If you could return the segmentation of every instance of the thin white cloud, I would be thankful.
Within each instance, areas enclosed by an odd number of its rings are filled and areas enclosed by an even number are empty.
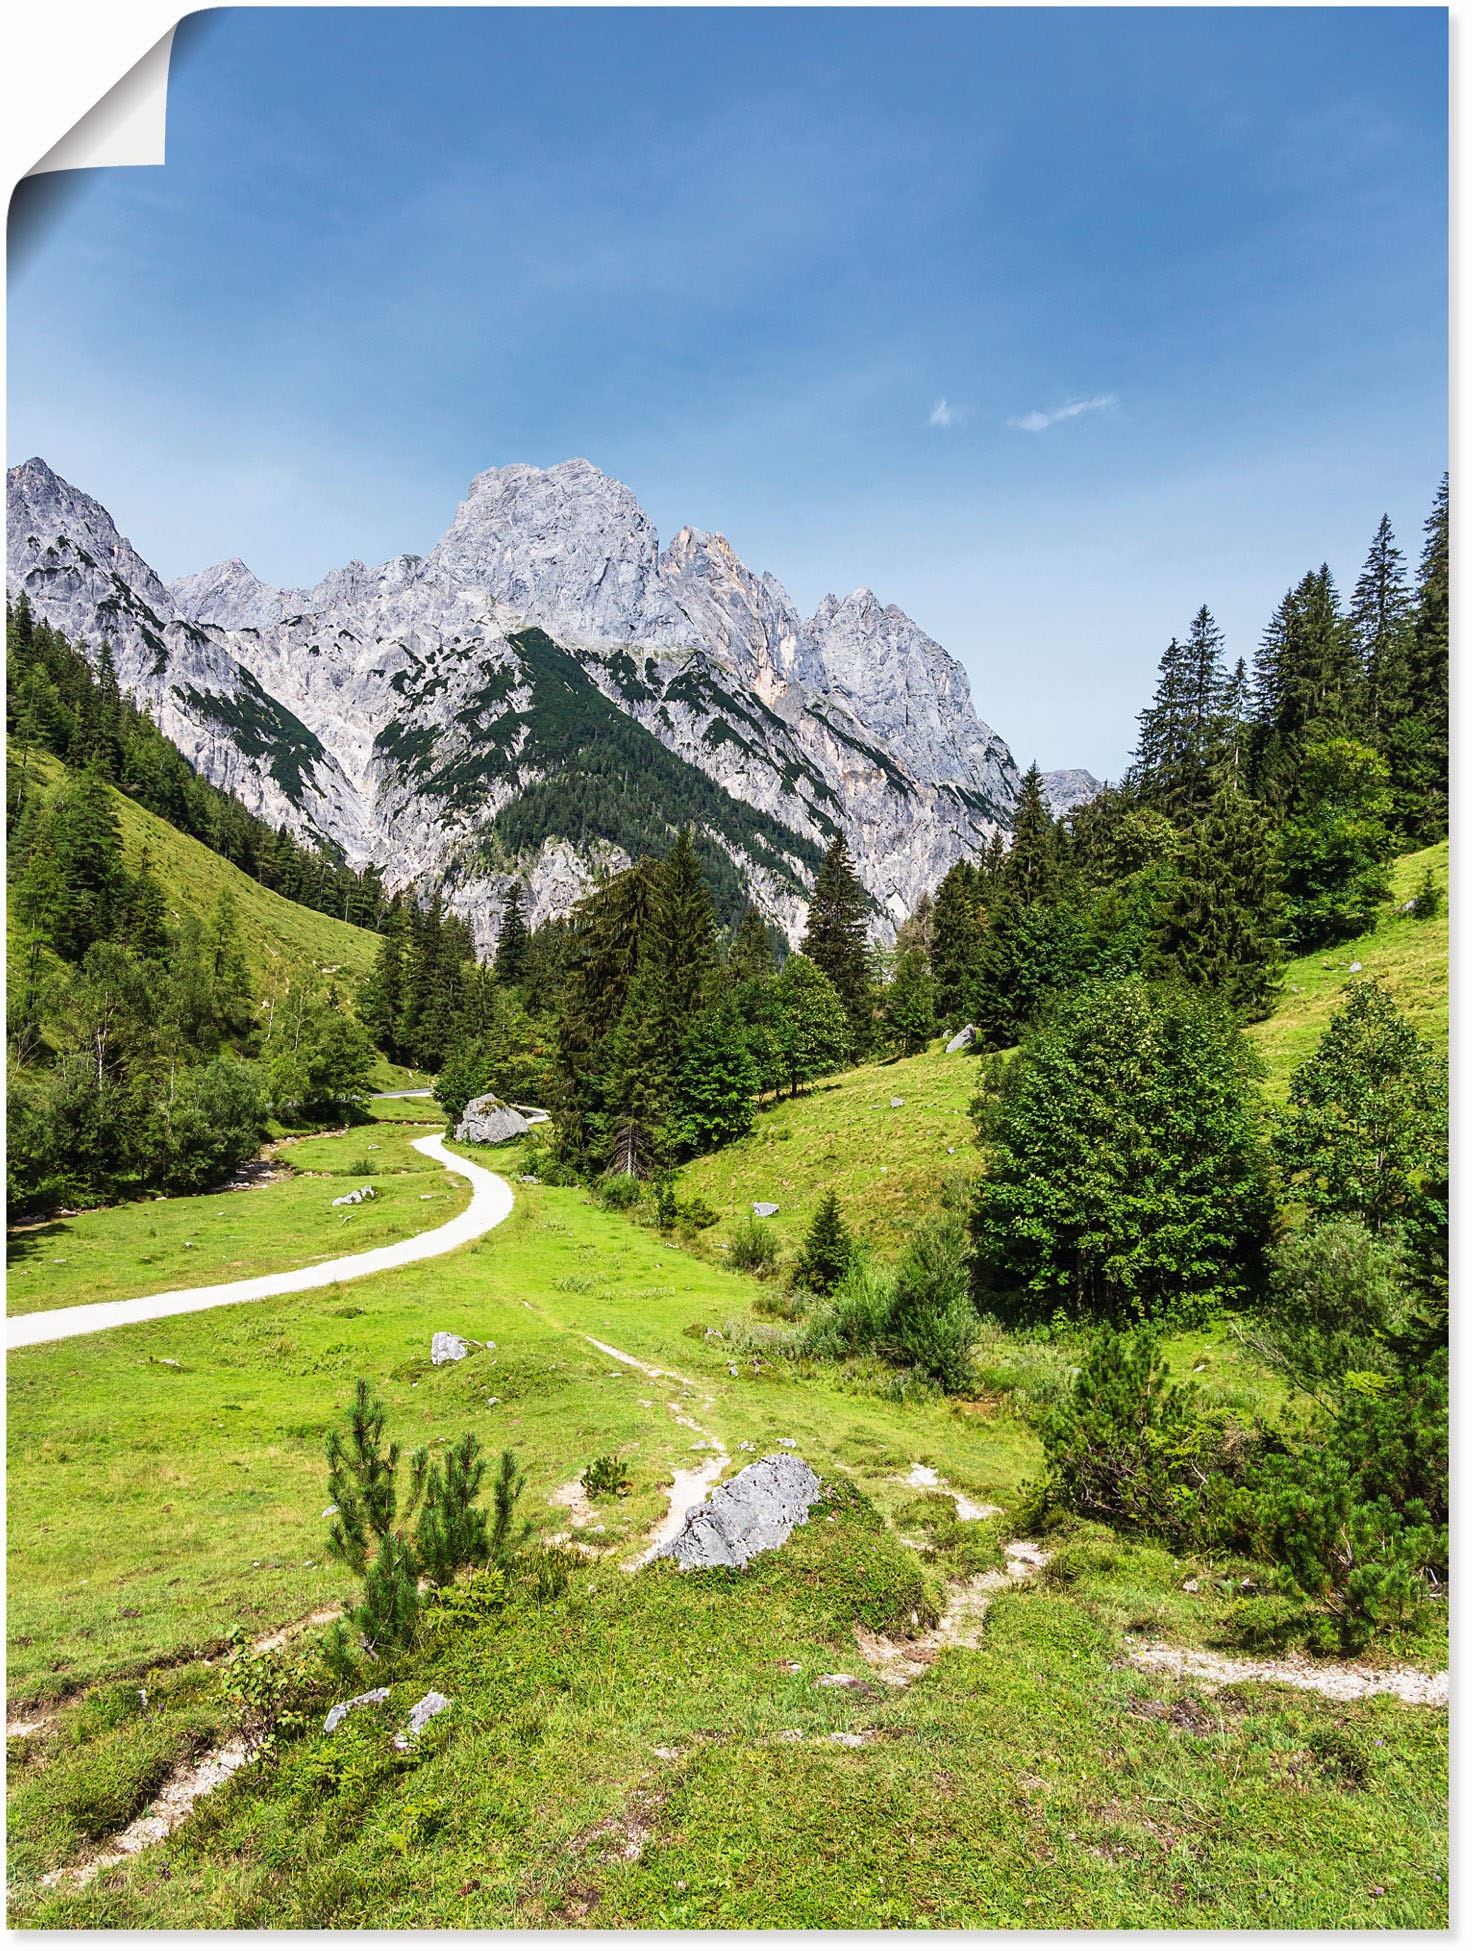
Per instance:
[[[953,425],[964,413],[964,409],[953,408],[943,395],[936,403],[929,416],[928,423],[931,427],[947,428]]]
[[[1032,433],[1040,432],[1055,424],[1084,414],[1108,409],[1118,404],[1118,394],[1109,393],[1088,398],[1072,401],[1052,412],[1047,413],[1035,410],[1008,420],[1007,425]]]

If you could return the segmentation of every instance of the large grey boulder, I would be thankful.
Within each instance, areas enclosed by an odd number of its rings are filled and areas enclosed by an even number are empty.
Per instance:
[[[432,1334],[431,1351],[431,1365],[439,1366],[464,1360],[471,1352],[470,1346],[464,1338],[451,1332],[437,1331]]]
[[[497,1146],[523,1135],[530,1130],[530,1123],[519,1111],[489,1093],[470,1101],[466,1106],[455,1135],[459,1141]]]
[[[946,1054],[958,1052],[968,1048],[975,1042],[977,1032],[973,1025],[967,1024],[946,1044]]]
[[[682,1569],[744,1565],[752,1556],[784,1545],[795,1525],[807,1523],[809,1509],[821,1492],[820,1479],[800,1457],[773,1453],[748,1466],[688,1514],[680,1533],[653,1556],[672,1556]]]

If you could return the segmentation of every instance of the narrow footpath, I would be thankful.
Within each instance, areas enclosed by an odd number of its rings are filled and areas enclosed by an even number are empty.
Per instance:
[[[473,1197],[463,1212],[441,1226],[392,1244],[293,1271],[190,1289],[181,1289],[129,1300],[88,1304],[18,1316],[5,1321],[7,1350],[89,1334],[124,1325],[306,1291],[394,1269],[445,1254],[484,1235],[509,1217],[515,1201],[508,1181],[449,1151],[439,1134],[412,1140],[413,1149],[469,1180]]]

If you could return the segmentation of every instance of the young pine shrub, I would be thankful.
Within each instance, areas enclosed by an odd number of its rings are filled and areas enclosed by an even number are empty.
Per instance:
[[[924,1221],[913,1235],[895,1271],[893,1297],[881,1345],[890,1360],[947,1393],[961,1393],[974,1383],[973,1356],[980,1325],[969,1291],[969,1266],[964,1213],[954,1202]]]
[[[779,1241],[774,1229],[752,1216],[747,1216],[733,1226],[726,1249],[727,1263],[734,1270],[766,1279],[776,1272],[780,1257]]]
[[[848,1271],[854,1255],[854,1240],[841,1214],[836,1196],[831,1189],[823,1194],[793,1267],[793,1280],[818,1295],[830,1295]]]

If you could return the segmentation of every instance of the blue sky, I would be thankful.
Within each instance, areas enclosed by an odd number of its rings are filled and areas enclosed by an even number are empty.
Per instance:
[[[100,500],[165,577],[238,553],[269,582],[308,585],[335,563],[430,547],[472,475],[488,465],[583,455],[630,484],[666,539],[684,522],[725,533],[749,565],[777,573],[803,609],[864,583],[908,611],[967,665],[979,711],[1026,761],[1119,774],[1162,646],[1204,600],[1245,655],[1284,588],[1323,558],[1351,585],[1382,510],[1411,554],[1445,462],[1445,12],[1439,9],[283,9],[225,10],[188,23],[175,56],[165,167],[81,172],[11,287],[11,461],[36,453]]]

